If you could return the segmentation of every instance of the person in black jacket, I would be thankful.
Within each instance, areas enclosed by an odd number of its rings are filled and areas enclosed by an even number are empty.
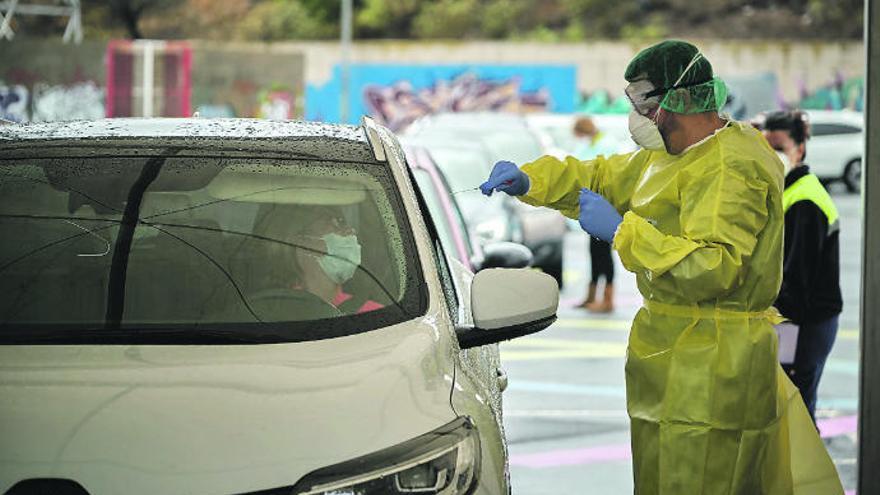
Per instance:
[[[767,115],[762,127],[768,142],[788,168],[784,183],[783,206],[785,213],[783,279],[776,306],[784,316],[799,327],[794,363],[782,365],[799,390],[814,422],[817,390],[826,360],[832,348],[838,329],[838,317],[842,309],[842,299],[839,281],[839,218],[835,205],[818,179],[804,162],[809,131],[806,115],[798,111],[781,111]]]

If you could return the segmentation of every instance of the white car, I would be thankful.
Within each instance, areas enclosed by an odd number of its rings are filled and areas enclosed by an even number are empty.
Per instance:
[[[0,493],[139,494],[500,494],[510,493],[500,401],[506,378],[500,371],[496,342],[544,329],[555,319],[559,292],[552,277],[527,269],[486,269],[475,275],[444,253],[436,233],[426,223],[399,144],[390,132],[367,119],[360,127],[234,119],[114,119],[104,121],[2,126],[0,135],[0,399]]]
[[[864,147],[864,116],[861,112],[847,111],[811,111],[807,112],[810,124],[811,137],[807,142],[805,162],[810,166],[810,170],[821,179],[827,181],[841,180],[850,192],[856,192],[860,189]]]

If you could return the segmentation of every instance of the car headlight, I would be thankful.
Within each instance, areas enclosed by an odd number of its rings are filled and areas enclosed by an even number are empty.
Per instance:
[[[481,222],[476,225],[474,229],[476,235],[487,243],[491,243],[503,241],[507,238],[508,225],[505,219],[501,218],[492,218],[492,219]]]
[[[441,495],[465,495],[472,492],[478,479],[480,462],[480,444],[475,425],[467,418],[462,417],[438,429],[393,447],[371,454],[312,472],[300,480],[290,492],[295,495],[383,495],[406,494]]]

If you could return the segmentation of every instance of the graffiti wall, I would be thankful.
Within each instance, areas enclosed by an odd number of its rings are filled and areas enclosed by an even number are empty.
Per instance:
[[[402,65],[384,64],[374,65],[361,64],[350,67],[347,123],[357,123],[362,115],[369,115],[394,130],[399,130],[421,116],[439,112],[485,111],[530,112],[573,112],[576,95],[576,72],[574,66],[542,65]],[[306,93],[306,119],[339,122],[341,118],[342,73],[336,66],[332,79],[324,85],[308,85]]]
[[[16,40],[12,43],[0,43],[0,58],[4,63],[0,64],[0,118],[20,122],[41,122],[46,121],[100,118],[104,116],[105,101],[103,54],[105,44],[101,42],[84,42],[80,45],[64,45],[55,40]]]

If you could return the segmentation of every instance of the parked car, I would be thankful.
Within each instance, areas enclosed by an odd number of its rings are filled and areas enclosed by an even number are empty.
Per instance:
[[[541,114],[527,114],[525,117],[528,124],[538,136],[546,153],[560,158],[573,154],[578,145],[573,129],[576,120],[581,114],[564,114],[545,113]],[[588,115],[600,131],[608,133],[619,146],[618,153],[624,153],[637,150],[637,146],[631,139],[628,127],[628,115],[599,114],[597,115]]]
[[[490,166],[500,160],[508,160],[520,165],[536,159],[544,154],[541,144],[522,117],[510,114],[484,112],[480,113],[454,113],[434,115],[418,120],[405,131],[407,138],[429,139],[435,142],[442,140],[453,145],[464,142],[477,143],[483,146]],[[521,229],[521,242],[534,253],[534,265],[554,277],[561,287],[563,269],[562,248],[563,238],[567,228],[565,219],[550,209],[533,207],[514,201],[510,204],[514,210]],[[435,157],[442,169],[444,161]],[[433,145],[427,144],[428,151],[433,151]]]
[[[849,191],[856,192],[860,190],[863,152],[864,148],[864,117],[862,113],[851,111],[816,111],[812,110],[807,112],[810,123],[811,138],[807,142],[805,162],[809,164],[812,172],[824,181],[842,181]]]
[[[432,221],[446,253],[455,257],[466,267],[475,272],[487,268],[524,268],[532,265],[533,255],[528,248],[520,244],[508,242],[495,242],[484,246],[473,239],[470,235],[453,190],[442,172],[434,162],[427,150],[414,146],[405,146],[404,149],[415,180],[428,211],[428,216]]]
[[[104,121],[3,126],[0,130],[0,427],[5,455],[0,458],[0,493],[156,494],[160,493],[259,494],[508,494],[506,444],[500,419],[500,391],[504,382],[489,344],[544,329],[555,319],[559,293],[551,277],[529,269],[485,269],[475,275],[446,253],[411,182],[403,152],[393,134],[367,119],[358,127],[310,123],[228,119],[112,119]]]
[[[475,187],[484,181],[490,172],[492,166],[491,157],[483,145],[478,142],[464,141],[456,134],[441,134],[433,133],[429,135],[402,138],[403,146],[421,149],[428,154],[428,161],[435,164],[449,182],[449,193],[460,207],[469,230],[482,246],[506,241],[513,242],[522,242],[522,224],[514,206],[515,200],[504,195],[494,195],[488,198],[482,195]]]

